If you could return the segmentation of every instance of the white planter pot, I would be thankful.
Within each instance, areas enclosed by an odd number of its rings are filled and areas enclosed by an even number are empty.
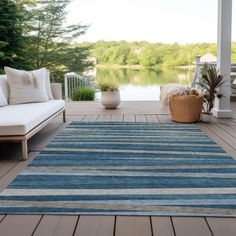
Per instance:
[[[212,113],[202,113],[201,116],[201,121],[207,123],[211,122],[212,120]]]
[[[102,91],[101,94],[101,102],[103,106],[107,109],[113,109],[117,108],[120,103],[120,95],[119,91],[109,92]]]

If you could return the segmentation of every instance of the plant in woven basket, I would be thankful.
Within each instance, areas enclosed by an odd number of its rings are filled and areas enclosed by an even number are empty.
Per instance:
[[[211,114],[211,112],[214,106],[214,101],[216,97],[220,99],[223,95],[220,92],[220,88],[222,84],[226,81],[224,81],[224,76],[221,74],[219,72],[214,65],[211,65],[207,63],[206,62],[201,70],[201,75],[200,82],[198,83],[201,87],[202,89],[204,102],[203,111],[204,113]]]

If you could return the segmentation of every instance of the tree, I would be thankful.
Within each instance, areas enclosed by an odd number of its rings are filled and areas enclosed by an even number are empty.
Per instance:
[[[140,57],[140,63],[145,67],[153,67],[158,65],[162,63],[162,60],[159,54],[156,46],[151,44],[149,44],[142,49]]]
[[[132,52],[130,52],[130,53],[127,60],[127,64],[130,65],[136,65],[140,64],[140,60],[138,55],[136,53]]]
[[[22,6],[24,13],[24,18],[23,25],[24,30],[23,34],[25,38],[26,46],[25,53],[25,57],[28,61],[28,65],[33,69],[42,67],[46,67],[53,71],[57,70],[59,68],[63,71],[71,71],[72,69],[77,72],[83,70],[85,66],[91,64],[86,61],[89,54],[89,48],[87,47],[80,48],[77,46],[72,46],[72,44],[80,35],[85,33],[88,27],[84,25],[78,24],[65,26],[65,21],[67,13],[65,10],[70,1],[68,0],[32,1],[34,0],[28,1],[22,0],[18,2]]]
[[[236,60],[236,44],[234,41],[232,44],[232,48],[231,52],[232,50],[231,60],[235,62]]]
[[[3,69],[5,58],[5,53],[2,51],[4,51],[4,47],[6,47],[8,43],[3,41],[0,41],[0,61],[1,65],[0,72],[1,74],[4,73]]]
[[[120,44],[111,47],[110,50],[111,53],[109,57],[109,63],[112,64],[116,64],[123,65],[127,64],[127,60],[130,52],[130,48],[128,47],[126,43],[122,42],[118,43]]]
[[[1,0],[0,3],[0,33],[1,31],[0,38],[0,69],[3,69],[4,66],[20,67],[23,63],[22,54],[23,41],[22,36],[22,29],[20,24],[21,20],[21,17],[20,12],[18,6],[14,0]]]
[[[192,44],[180,45],[176,43],[172,44],[154,43],[149,43],[145,41],[137,42],[115,41],[100,41],[98,42],[89,44],[93,49],[91,52],[92,55],[97,58],[98,64],[105,64],[136,65],[140,65],[144,67],[157,67],[157,69],[172,68],[180,66],[187,66],[191,64],[195,59],[196,55],[203,55],[207,53],[211,53],[216,56],[216,44],[210,43]],[[232,43],[232,60],[236,60],[236,43]]]

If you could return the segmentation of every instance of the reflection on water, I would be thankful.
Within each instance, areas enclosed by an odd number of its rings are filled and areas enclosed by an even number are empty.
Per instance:
[[[191,71],[179,70],[169,70],[159,71],[143,69],[144,70],[123,69],[101,68],[97,68],[97,74],[95,80],[96,84],[107,82],[113,83],[118,85],[120,92],[122,101],[152,100],[159,100],[160,86],[169,83],[175,83],[187,85],[190,85],[192,77],[193,76]],[[100,100],[100,93],[97,93],[97,99]]]

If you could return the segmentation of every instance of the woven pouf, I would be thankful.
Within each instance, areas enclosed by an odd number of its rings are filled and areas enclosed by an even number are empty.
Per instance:
[[[169,103],[169,107],[172,120],[177,122],[188,123],[193,123],[198,121],[200,117],[202,109],[203,103],[203,98],[202,96],[190,95],[185,95],[181,96],[173,96],[170,101]]]

